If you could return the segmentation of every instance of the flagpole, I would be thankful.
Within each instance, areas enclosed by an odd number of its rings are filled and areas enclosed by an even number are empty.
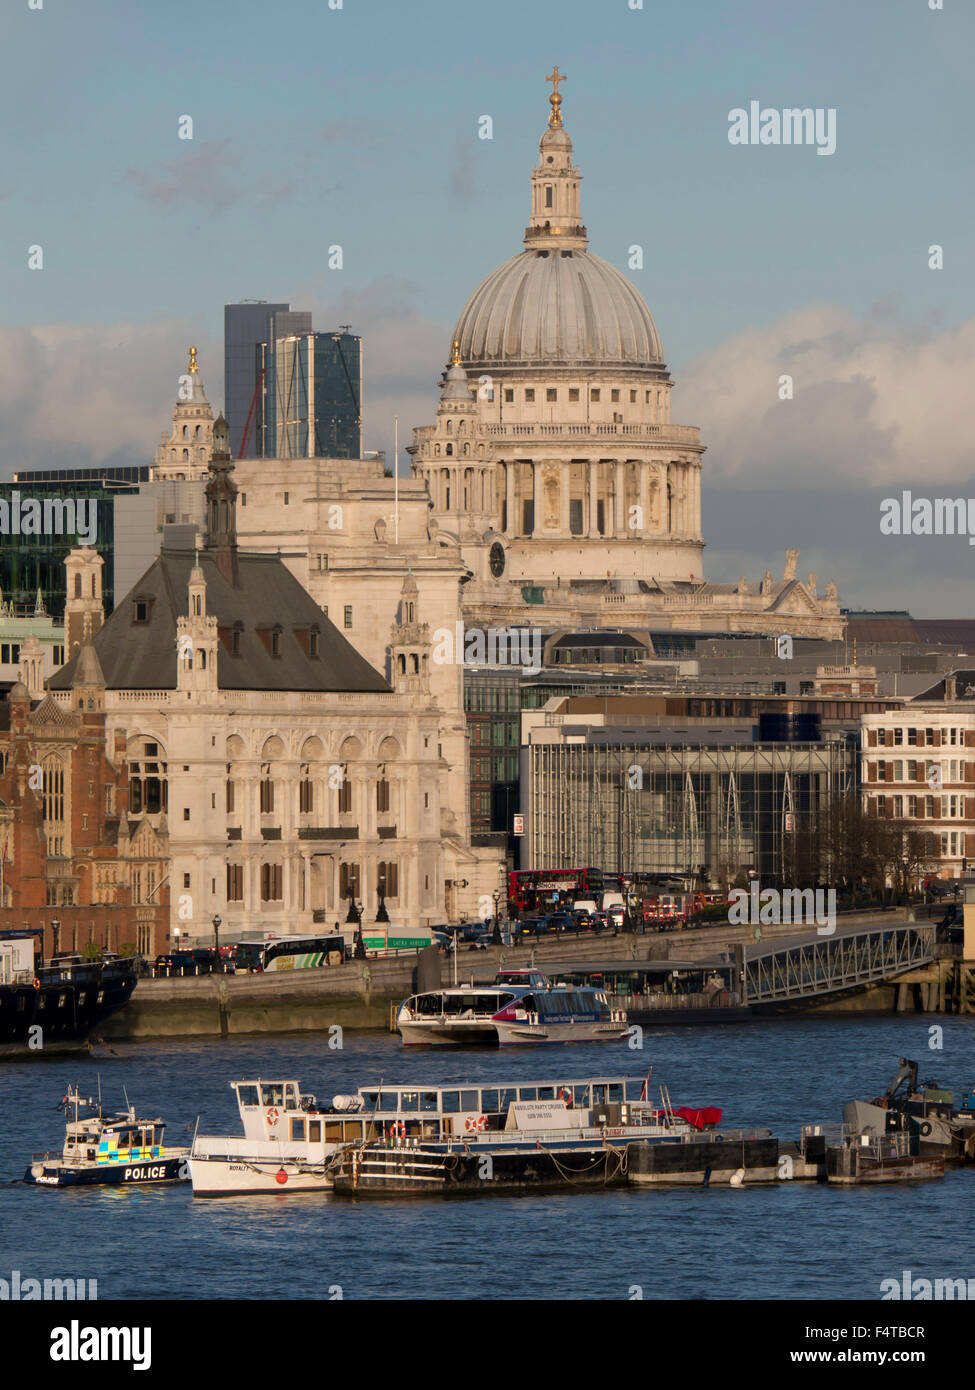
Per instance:
[[[398,479],[398,415],[394,415],[394,541],[398,545],[399,510],[398,499],[399,494]]]

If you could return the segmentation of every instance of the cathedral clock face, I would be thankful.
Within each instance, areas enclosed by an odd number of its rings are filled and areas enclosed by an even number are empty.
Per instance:
[[[496,578],[500,578],[504,571],[505,567],[505,552],[503,546],[498,542],[494,542],[491,547],[489,559],[491,573]]]

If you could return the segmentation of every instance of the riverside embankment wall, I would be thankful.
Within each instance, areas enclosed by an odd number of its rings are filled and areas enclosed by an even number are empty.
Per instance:
[[[99,1035],[108,1040],[180,1037],[220,1037],[259,1033],[323,1031],[336,1024],[345,1028],[387,1028],[392,1005],[416,990],[416,956],[349,962],[341,966],[313,970],[252,975],[204,976],[140,981],[128,1006],[102,1024]],[[497,967],[535,964],[544,971],[555,963],[662,959],[702,960],[753,940],[754,926],[722,924],[718,926],[639,936],[561,937],[519,947],[493,947],[483,951],[460,950],[457,961],[457,980],[490,979]],[[880,986],[827,1007],[845,1011],[894,1008],[895,985]],[[800,923],[774,927],[778,940],[806,932],[809,928]],[[441,982],[453,981],[453,960],[440,957]],[[863,918],[843,918],[844,925],[878,919],[864,914]],[[883,914],[879,920],[893,923],[893,914]]]

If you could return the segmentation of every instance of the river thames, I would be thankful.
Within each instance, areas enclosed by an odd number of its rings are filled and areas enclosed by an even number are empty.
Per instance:
[[[456,1199],[353,1201],[324,1194],[193,1201],[189,1184],[144,1189],[38,1189],[19,1182],[31,1152],[62,1147],[64,1120],[57,1108],[69,1082],[94,1095],[99,1076],[106,1108],[122,1107],[124,1085],[139,1114],[164,1117],[170,1144],[188,1143],[198,1115],[202,1134],[240,1132],[231,1079],[295,1079],[321,1101],[370,1083],[581,1079],[590,1076],[644,1076],[652,1064],[651,1098],[666,1083],[674,1105],[720,1105],[725,1128],[765,1126],[782,1139],[795,1139],[803,1122],[840,1121],[846,1100],[878,1096],[894,1076],[901,1055],[918,1059],[922,1080],[931,1077],[957,1093],[975,1086],[975,1019],[915,1016],[763,1020],[725,1027],[645,1030],[643,1051],[616,1044],[497,1050],[403,1050],[396,1035],[346,1032],[340,1051],[319,1034],[155,1045],[117,1043],[89,1059],[0,1064],[0,1277],[97,1279],[99,1299],[625,1299],[877,1299],[887,1277],[975,1277],[967,1219],[975,1189],[975,1167],[949,1170],[945,1180],[846,1190],[808,1182],[741,1189],[613,1190]],[[935,1027],[944,1030],[941,1050],[929,1047]]]

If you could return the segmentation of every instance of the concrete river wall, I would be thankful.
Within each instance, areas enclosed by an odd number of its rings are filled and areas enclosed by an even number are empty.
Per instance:
[[[417,984],[417,956],[349,962],[338,967],[254,975],[204,976],[140,981],[129,1004],[100,1027],[99,1034],[105,1040],[178,1037],[220,1037],[260,1033],[325,1031],[332,1026],[385,1029],[389,1026],[391,1007],[418,988],[435,988],[437,965],[443,985],[453,982],[453,960],[440,956],[433,964],[434,979],[426,973],[422,987]],[[491,979],[497,967],[535,964],[544,971],[555,963],[583,964],[588,961],[702,960],[752,940],[753,927],[722,925],[660,934],[543,939],[534,945],[458,952],[457,981]],[[897,985],[882,985],[835,1004],[840,1009],[889,1009],[895,1007]],[[805,932],[801,923],[774,927],[777,939]],[[892,921],[893,913],[879,920]]]

